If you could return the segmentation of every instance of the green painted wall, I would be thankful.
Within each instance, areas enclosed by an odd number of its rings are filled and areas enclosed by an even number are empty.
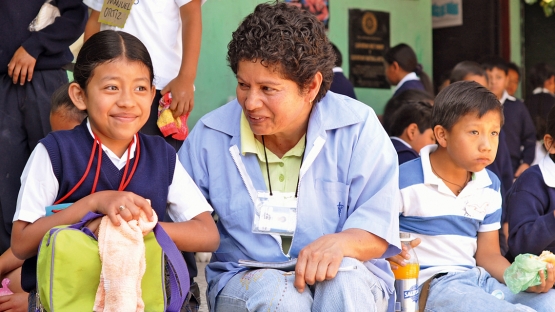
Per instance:
[[[227,102],[229,98],[234,98],[236,82],[232,72],[226,63],[227,45],[231,38],[231,34],[246,15],[250,13],[258,3],[267,2],[258,0],[242,0],[238,1],[210,0],[203,5],[203,38],[196,82],[195,107],[189,119],[189,126],[192,127],[203,115]],[[346,59],[348,48],[348,8],[354,8],[390,12],[391,46],[404,42],[412,46],[427,73],[432,73],[432,39],[431,16],[431,0],[330,0],[330,14],[329,37],[339,48],[344,56],[344,69],[347,76],[349,71]],[[378,114],[382,113],[383,107],[392,94],[391,90],[356,88],[358,99],[374,108]]]

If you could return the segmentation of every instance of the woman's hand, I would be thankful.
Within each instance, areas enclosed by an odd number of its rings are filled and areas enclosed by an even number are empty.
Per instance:
[[[396,270],[399,266],[404,267],[406,264],[404,260],[406,260],[410,259],[410,255],[407,251],[407,250],[406,246],[402,246],[402,250],[401,253],[395,256],[385,259],[389,261],[392,270]],[[410,242],[411,247],[414,248],[420,244],[421,243],[421,239],[420,238],[416,238]]]
[[[344,256],[343,247],[344,245],[341,236],[334,234],[330,234],[321,237],[303,248],[299,253],[295,271],[295,281],[294,286],[299,292],[303,293],[306,284],[311,285],[321,281],[333,279],[337,273]]]
[[[115,191],[102,191],[89,195],[93,211],[106,215],[114,225],[119,226],[121,221],[117,218],[118,213],[126,222],[134,219],[138,220],[140,216],[140,211],[143,210],[149,221],[152,221],[153,212],[149,201],[142,197],[131,192]]]
[[[547,292],[551,289],[553,288],[555,281],[555,270],[553,265],[549,263],[547,265],[547,278],[545,278],[544,271],[542,270],[539,271],[540,278],[541,284],[534,286],[529,287],[526,291],[526,292],[537,293],[543,293]]]

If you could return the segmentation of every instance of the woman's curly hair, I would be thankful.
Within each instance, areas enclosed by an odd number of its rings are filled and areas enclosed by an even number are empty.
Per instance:
[[[324,26],[313,14],[282,2],[271,4],[259,4],[252,13],[247,16],[232,35],[232,39],[228,45],[227,62],[236,75],[239,61],[260,61],[265,67],[274,67],[286,79],[294,81],[302,92],[307,89],[317,72],[321,72],[323,80],[317,95],[313,102],[318,103],[324,96],[329,89],[332,81],[335,58],[331,45],[325,33]]]

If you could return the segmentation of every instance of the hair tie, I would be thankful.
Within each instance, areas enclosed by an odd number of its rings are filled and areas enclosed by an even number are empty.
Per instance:
[[[418,76],[421,76],[422,72],[423,69],[421,64],[417,64],[417,65],[414,71]]]

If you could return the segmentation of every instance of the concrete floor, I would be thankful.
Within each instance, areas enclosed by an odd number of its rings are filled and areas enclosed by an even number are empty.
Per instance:
[[[207,262],[197,262],[198,275],[195,279],[199,286],[201,294],[201,303],[200,307],[199,312],[207,312],[209,311],[207,305],[206,298],[206,294],[207,284],[205,276],[205,268],[207,264]]]

